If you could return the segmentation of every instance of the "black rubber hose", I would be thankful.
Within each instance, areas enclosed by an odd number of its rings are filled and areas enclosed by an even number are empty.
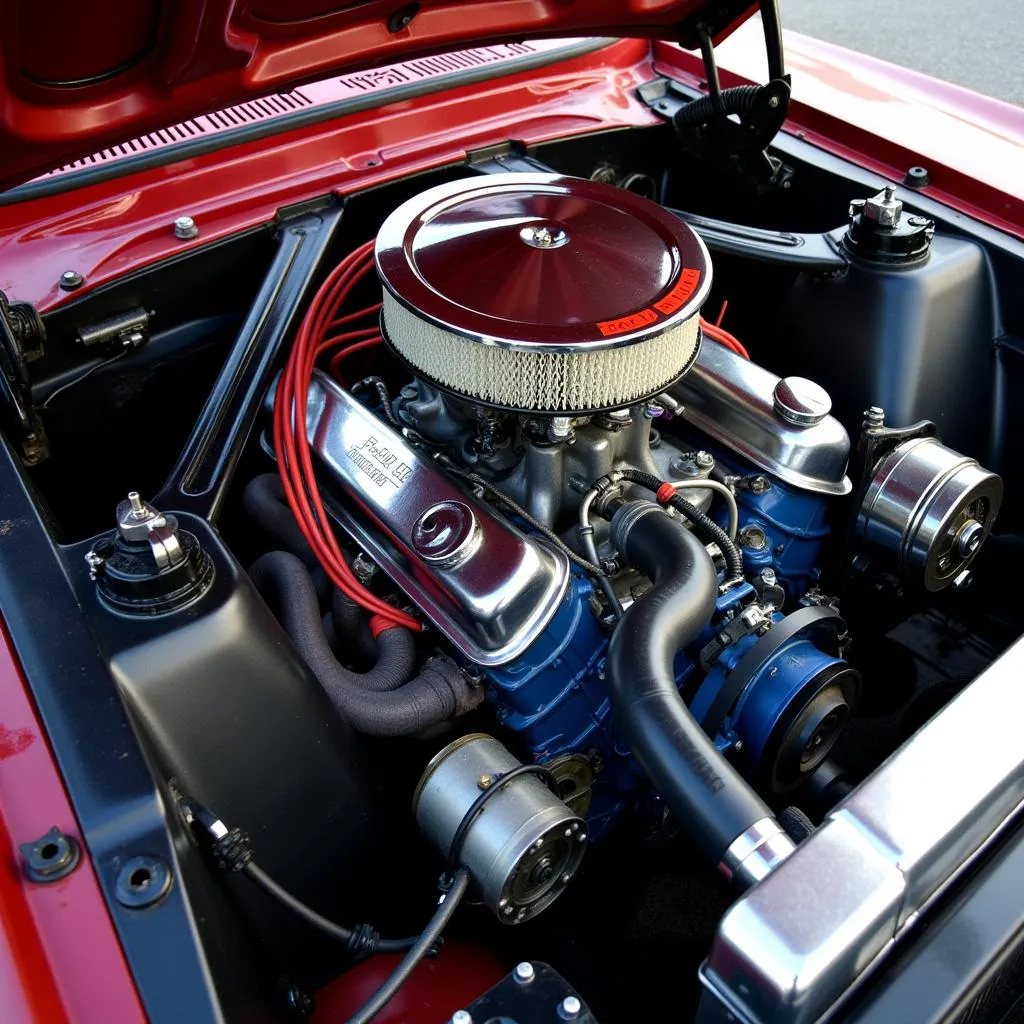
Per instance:
[[[384,983],[364,1005],[350,1018],[348,1024],[368,1024],[384,1007],[408,979],[417,965],[436,943],[454,914],[468,887],[470,874],[464,869],[459,869],[455,874],[452,886],[439,904],[432,918],[413,946]]]
[[[282,481],[277,473],[267,473],[253,478],[247,485],[243,493],[243,507],[248,515],[276,542],[286,550],[299,557],[314,573],[314,578],[318,583],[318,595],[321,591],[318,576],[326,577],[286,501]],[[365,614],[359,605],[336,589],[332,596],[332,612],[336,634],[340,642],[351,645],[356,655],[367,661],[375,661],[377,648]]]
[[[377,952],[404,952],[414,945],[417,937],[402,939],[382,939],[374,927],[364,924],[348,928],[326,918],[300,900],[279,884],[256,864],[248,835],[237,827],[229,827],[209,809],[188,797],[181,795],[178,799],[179,811],[198,839],[209,845],[209,852],[213,861],[223,870],[233,873],[242,872],[266,893],[309,924],[340,943],[354,956],[362,958]]]
[[[311,569],[318,566],[318,561],[302,532],[285,498],[283,483],[277,473],[267,473],[255,477],[246,485],[242,497],[244,511],[253,520],[278,544],[286,550],[299,557]]]
[[[415,937],[400,939],[384,939],[379,937],[374,930],[365,926],[349,929],[324,917],[294,896],[263,871],[254,861],[250,860],[242,869],[245,875],[268,894],[310,925],[339,942],[354,956],[362,957],[375,953],[393,953],[404,952],[412,948],[416,941]]]
[[[704,96],[685,104],[674,114],[674,123],[679,127],[701,125],[715,118],[747,113],[752,109],[759,90],[759,86],[738,86],[723,90],[716,96]]]
[[[260,593],[274,593],[280,618],[296,648],[342,716],[359,732],[379,736],[408,735],[472,709],[482,700],[482,689],[474,687],[451,659],[441,656],[430,659],[415,678],[407,679],[412,667],[406,633],[399,626],[383,631],[378,637],[381,658],[369,673],[354,673],[340,664],[332,652],[322,626],[315,590],[309,572],[298,557],[286,552],[272,552],[259,558],[248,571]]]
[[[632,502],[619,508],[612,520],[613,539],[625,558],[653,580],[654,588],[628,608],[611,637],[607,665],[610,700],[616,726],[651,780],[677,818],[712,861],[720,866],[730,845],[754,824],[772,813],[720,753],[689,712],[676,688],[674,659],[711,621],[719,588],[713,562],[698,538],[649,502]]]
[[[726,563],[726,580],[743,579],[742,552],[724,529],[710,517],[677,493],[667,502],[692,523],[698,535],[707,543],[715,542],[721,550]],[[636,470],[626,469],[621,471],[621,479],[630,482],[635,483],[655,493],[659,491],[663,483],[657,476]]]
[[[336,636],[341,644],[349,646],[357,658],[367,663],[373,663],[378,658],[378,644],[371,631],[367,617],[363,609],[340,590],[335,589],[332,596],[331,615]]]

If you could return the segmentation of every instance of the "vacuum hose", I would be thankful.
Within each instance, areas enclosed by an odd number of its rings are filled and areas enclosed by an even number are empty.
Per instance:
[[[612,520],[612,540],[626,559],[652,579],[654,588],[628,608],[611,637],[607,666],[611,705],[618,728],[654,785],[678,819],[725,876],[746,886],[760,880],[794,848],[764,803],[719,752],[686,708],[675,683],[674,662],[679,651],[694,641],[712,619],[719,585],[712,559],[698,538],[651,502],[632,502],[619,507]]]
[[[412,638],[404,628],[395,625],[380,632],[377,639],[380,655],[377,664],[367,673],[350,672],[335,658],[323,629],[315,588],[309,570],[298,557],[286,552],[272,552],[259,558],[248,571],[259,592],[274,595],[282,623],[296,648],[342,716],[356,731],[375,736],[407,735],[470,710],[483,699],[482,689],[472,686],[456,664],[446,657],[431,658],[416,677],[410,679],[414,656]]]

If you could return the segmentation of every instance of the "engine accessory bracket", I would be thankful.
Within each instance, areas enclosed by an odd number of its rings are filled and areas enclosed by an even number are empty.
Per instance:
[[[716,695],[701,722],[702,728],[711,738],[716,735],[733,705],[759,668],[785,643],[805,630],[823,632],[830,641],[831,653],[842,657],[846,636],[846,624],[834,607],[827,606],[811,606],[794,611],[762,636],[740,660]]]

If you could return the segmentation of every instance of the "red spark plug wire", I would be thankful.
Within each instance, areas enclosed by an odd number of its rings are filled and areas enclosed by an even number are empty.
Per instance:
[[[378,311],[380,305],[342,316],[339,311],[357,283],[372,271],[373,242],[367,242],[345,257],[326,279],[314,297],[301,324],[278,386],[274,405],[273,434],[279,472],[287,500],[302,532],[331,581],[347,596],[378,618],[377,629],[397,624],[419,632],[423,627],[414,617],[392,606],[362,586],[346,562],[325,510],[313,470],[312,459],[305,427],[308,393],[317,359],[336,346],[346,346],[334,357],[335,361],[348,354],[381,342],[378,328],[365,328],[336,333],[337,329]]]

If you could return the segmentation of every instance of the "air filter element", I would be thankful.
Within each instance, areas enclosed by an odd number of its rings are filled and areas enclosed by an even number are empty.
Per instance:
[[[657,205],[623,189],[586,180],[543,174],[507,174],[462,180],[430,189],[396,209],[381,227],[376,244],[376,265],[384,286],[382,328],[389,346],[419,376],[449,392],[478,403],[515,411],[566,414],[620,408],[662,392],[691,366],[699,349],[698,310],[711,285],[708,251],[692,229]]]

